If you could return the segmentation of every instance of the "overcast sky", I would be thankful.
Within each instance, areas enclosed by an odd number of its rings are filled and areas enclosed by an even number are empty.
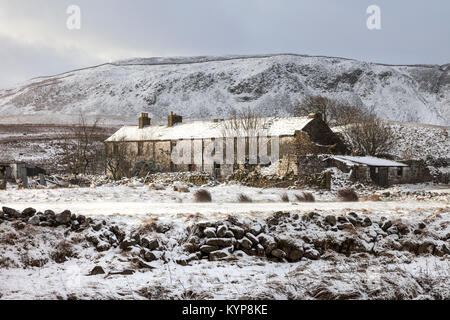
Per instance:
[[[0,0],[0,88],[10,86],[36,76],[54,74],[78,68],[131,57],[283,53],[293,53],[347,57],[366,61],[399,64],[450,64],[450,0],[444,0],[292,0],[68,0]],[[367,17],[366,8],[373,3],[381,8],[381,30],[369,30],[366,25]],[[81,30],[70,30],[65,26],[69,16],[66,12],[69,5],[78,5],[81,10]]]

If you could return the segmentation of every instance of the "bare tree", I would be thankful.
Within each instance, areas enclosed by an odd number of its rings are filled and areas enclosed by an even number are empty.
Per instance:
[[[99,125],[101,118],[97,118],[90,124],[83,113],[79,114],[78,124],[71,127],[68,132],[61,134],[59,138],[63,141],[61,145],[63,150],[67,169],[71,174],[86,174],[90,172],[94,173],[103,167],[104,151],[103,143],[102,142],[105,137]]]
[[[321,96],[308,96],[302,101],[298,101],[293,110],[294,116],[306,116],[312,113],[321,113],[323,117],[324,122],[328,123],[330,116],[330,110],[334,108],[334,106],[337,102],[328,98]]]
[[[368,114],[356,114],[351,124],[346,125],[343,130],[343,133],[347,142],[351,148],[357,154],[374,156],[385,155],[391,151],[395,143],[395,140],[393,132],[390,126],[381,120],[372,113]]]
[[[262,135],[267,129],[267,119],[259,117],[257,113],[250,107],[241,111],[238,111],[234,109],[231,110],[229,120],[225,121],[223,126],[224,136],[244,137],[248,137]]]
[[[324,122],[331,126],[339,126],[346,125],[352,122],[355,114],[364,113],[368,112],[363,105],[354,105],[349,102],[327,98],[322,96],[308,96],[302,101],[297,102],[293,111],[294,116],[306,116],[312,113],[321,113]]]

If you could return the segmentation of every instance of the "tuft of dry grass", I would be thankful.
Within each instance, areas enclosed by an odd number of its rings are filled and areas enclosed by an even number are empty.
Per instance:
[[[358,195],[354,189],[350,188],[345,188],[347,189],[342,189],[338,191],[338,196],[341,201],[348,202],[355,202],[359,201],[359,199]]]
[[[310,192],[304,192],[301,194],[296,194],[295,196],[297,200],[297,201],[302,202],[315,202],[315,199],[314,195]]]
[[[239,194],[238,198],[238,202],[245,203],[251,203],[253,202],[252,199],[248,196],[244,194]]]
[[[281,199],[283,202],[287,202],[291,201],[289,199],[289,197],[287,193],[285,193],[281,195]]]
[[[202,189],[200,190],[199,190],[194,194],[194,198],[196,202],[204,203],[211,202],[212,202],[212,198],[211,194],[208,190]]]

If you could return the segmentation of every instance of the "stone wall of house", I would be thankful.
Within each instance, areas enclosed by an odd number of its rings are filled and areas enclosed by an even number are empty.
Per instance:
[[[410,167],[399,168],[395,167],[389,168],[388,173],[388,180],[390,185],[395,184],[418,183],[429,182],[433,180],[432,176],[425,162],[421,160],[410,160],[403,162]]]

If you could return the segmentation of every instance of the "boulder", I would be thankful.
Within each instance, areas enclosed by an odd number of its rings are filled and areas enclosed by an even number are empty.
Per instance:
[[[264,247],[260,244],[259,243],[256,247],[257,252],[257,256],[262,257],[266,256],[265,255],[265,251]]]
[[[137,239],[125,238],[120,244],[120,249],[124,250],[128,250],[130,247],[134,246],[139,242],[135,240]]]
[[[259,240],[251,233],[248,233],[244,236],[247,238],[251,241],[253,245],[257,245],[259,244]]]
[[[220,250],[218,246],[204,245],[200,247],[201,252],[206,253],[204,254],[208,254],[214,251]]]
[[[37,226],[39,225],[41,221],[40,222],[40,217],[37,215],[35,215],[29,219],[28,222],[28,223],[32,225]]]
[[[220,238],[224,238],[226,233],[228,230],[227,226],[226,225],[222,225],[217,228],[217,237]]]
[[[102,274],[106,274],[105,273],[104,269],[100,266],[95,266],[91,271],[89,274],[90,276]]]
[[[150,262],[161,259],[163,255],[163,252],[161,251],[151,251],[146,249],[145,248],[143,252],[143,256],[145,260],[145,261]]]
[[[263,226],[262,228],[261,224],[254,224],[249,228],[249,232],[256,236],[257,236],[261,233],[263,232]]]
[[[233,232],[229,230],[225,233],[224,237],[227,238],[233,238],[234,236]]]
[[[158,239],[151,239],[147,237],[142,237],[140,242],[141,246],[150,250],[156,250],[160,248],[160,244]]]
[[[230,229],[234,235],[235,238],[239,240],[243,238],[245,234],[245,233],[244,229],[238,226],[231,226]]]
[[[325,219],[326,223],[330,225],[331,226],[335,226],[337,222],[337,220],[335,216],[333,215],[329,215],[325,217]]]
[[[103,224],[100,222],[95,223],[93,226],[92,224],[92,229],[95,231],[99,231],[103,228]]]
[[[14,209],[6,207],[2,207],[2,211],[3,211],[5,215],[9,216],[9,217],[17,219],[21,217],[21,213],[17,211]]]
[[[287,255],[283,250],[279,249],[275,249],[271,251],[271,255],[277,258],[282,259],[287,257]]]
[[[217,238],[216,232],[215,228],[210,227],[208,228],[207,228],[203,231],[204,235],[208,238]]]
[[[98,252],[102,252],[107,251],[110,249],[111,249],[111,244],[107,242],[103,241],[101,241],[97,244],[96,248]]]
[[[33,208],[27,208],[22,211],[22,216],[27,217],[32,217],[37,211]]]
[[[303,256],[304,252],[302,248],[295,248],[291,250],[288,256],[288,259],[293,262],[296,262],[300,260]]]
[[[235,239],[233,238],[212,238],[206,240],[206,245],[216,246],[221,247],[228,247],[234,245]]]
[[[391,220],[387,220],[382,224],[381,228],[383,231],[387,231],[393,224]]]
[[[305,251],[304,256],[305,257],[311,260],[318,260],[320,258],[320,254],[317,250],[310,248]]]
[[[217,250],[219,251],[214,251],[209,254],[209,260],[211,261],[215,261],[228,257],[229,253],[225,250]]]
[[[60,213],[55,216],[55,219],[57,223],[62,225],[63,224],[67,224],[71,222],[71,212],[68,210],[66,210]]]
[[[371,224],[373,224],[371,219],[368,217],[367,217],[363,219],[362,226],[364,227],[368,227],[373,225]]]
[[[252,244],[253,244],[251,240],[250,240],[246,237],[244,237],[244,238],[238,241],[241,248],[247,249],[248,250],[252,248]]]
[[[260,234],[258,237],[259,242],[260,242],[265,249],[265,252],[267,255],[271,253],[271,251],[275,249],[277,246],[277,244],[275,240],[272,236],[264,234]]]

